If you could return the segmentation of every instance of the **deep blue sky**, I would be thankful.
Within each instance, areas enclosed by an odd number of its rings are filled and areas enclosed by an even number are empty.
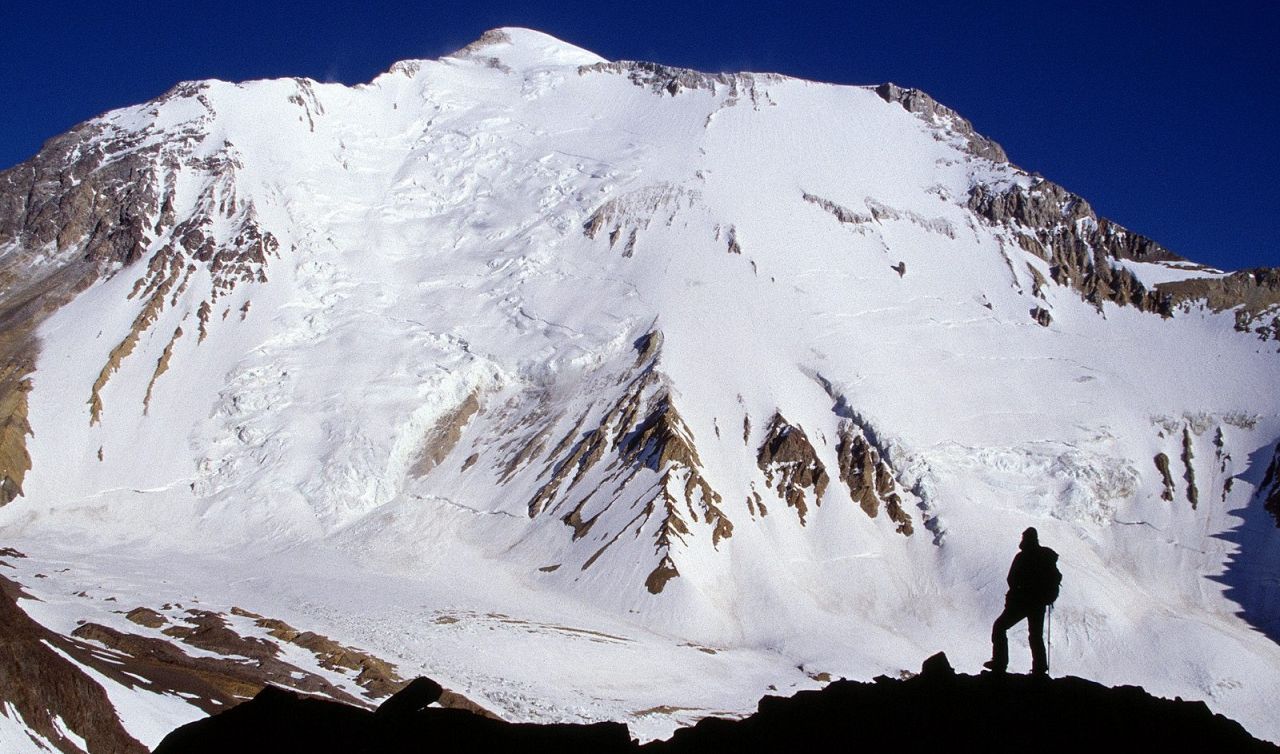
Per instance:
[[[643,59],[707,70],[774,71],[810,79],[857,84],[891,81],[923,89],[969,118],[980,131],[1002,143],[1015,163],[1053,179],[1089,199],[1098,211],[1190,258],[1228,268],[1280,265],[1275,225],[1280,218],[1280,152],[1273,133],[1280,117],[1280,2],[1149,3],[1127,2],[810,2],[685,2],[600,0],[431,2],[427,0],[285,2],[221,0],[189,8],[182,2],[83,2],[7,0],[0,12],[0,170],[29,158],[44,140],[99,112],[153,98],[181,79],[301,76],[352,83],[367,81],[398,59],[444,55],[498,25],[537,28],[612,59]]]

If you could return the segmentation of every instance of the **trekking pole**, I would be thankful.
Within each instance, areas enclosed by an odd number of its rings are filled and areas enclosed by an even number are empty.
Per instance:
[[[1052,633],[1052,624],[1053,602],[1048,605],[1047,627],[1048,641],[1048,645],[1046,653],[1046,675],[1051,665]]]

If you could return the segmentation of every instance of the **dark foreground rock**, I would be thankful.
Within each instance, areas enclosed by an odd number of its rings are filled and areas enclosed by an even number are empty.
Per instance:
[[[168,735],[155,750],[155,754],[181,754],[270,752],[275,754],[332,752],[394,754],[402,752],[559,752],[565,754],[632,751],[636,748],[624,723],[601,723],[590,725],[550,724],[513,724],[463,710],[427,706],[439,699],[443,689],[431,679],[418,678],[373,711],[326,700],[310,698],[269,686],[250,701],[218,715],[180,727]]]
[[[1211,712],[1202,702],[1157,699],[1138,687],[1109,688],[1078,678],[1041,679],[1020,675],[956,676],[942,654],[927,660],[921,674],[906,681],[881,677],[870,683],[836,681],[820,691],[804,691],[790,698],[765,697],[756,714],[740,721],[709,719],[677,732],[670,741],[653,743],[643,748],[664,754],[719,751],[750,752],[867,750],[872,751],[1092,752],[1153,751],[1276,752],[1278,748],[1250,737],[1238,723]]]
[[[539,725],[507,723],[458,710],[426,706],[440,696],[440,686],[420,677],[374,712],[268,688],[252,700],[224,713],[179,728],[166,738],[154,754],[193,754],[199,752],[537,752],[651,752],[658,754],[696,752],[879,751],[1090,752],[1141,751],[1279,752],[1278,748],[1250,737],[1239,724],[1211,712],[1202,702],[1156,699],[1137,687],[1108,688],[1079,678],[1041,679],[1017,675],[960,676],[953,672],[941,653],[927,661],[920,675],[903,681],[881,677],[870,683],[838,681],[819,691],[804,691],[790,698],[765,697],[755,714],[742,720],[708,719],[676,733],[672,739],[639,746],[621,723]]]

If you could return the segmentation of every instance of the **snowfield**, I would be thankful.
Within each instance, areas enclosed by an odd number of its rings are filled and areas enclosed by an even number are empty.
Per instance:
[[[442,60],[404,61],[365,86],[306,81],[202,82],[98,119],[104,135],[137,134],[169,155],[157,170],[176,222],[153,222],[149,252],[177,248],[176,221],[208,214],[205,235],[229,246],[252,225],[278,241],[256,277],[225,285],[213,263],[187,254],[188,280],[162,294],[157,314],[103,385],[101,374],[146,307],[147,258],[105,276],[42,322],[29,406],[31,467],[21,497],[0,509],[0,544],[28,554],[4,572],[44,602],[19,603],[40,623],[64,635],[85,619],[137,632],[117,611],[176,604],[227,613],[233,605],[316,631],[394,663],[403,677],[425,674],[514,721],[624,721],[645,741],[710,714],[747,714],[761,695],[914,670],[941,649],[962,673],[979,671],[1023,527],[1060,553],[1065,580],[1052,619],[1052,672],[1204,701],[1260,737],[1280,742],[1279,538],[1258,494],[1280,432],[1278,344],[1235,329],[1235,313],[1186,304],[1170,318],[1108,301],[1096,306],[1051,278],[1050,265],[966,205],[972,186],[1032,185],[1018,167],[973,155],[960,135],[864,89],[757,74],[686,77],[616,64],[536,32],[508,28]],[[886,464],[913,533],[901,534],[884,501],[871,517],[838,472],[849,433],[864,437]],[[147,745],[202,713],[180,697],[122,688],[102,678],[127,730]],[[762,462],[775,415],[804,433],[811,457]],[[1223,274],[1187,264],[1124,261],[1145,285]],[[825,468],[828,483],[792,486],[805,508],[787,502],[783,478],[805,465]],[[1012,668],[1030,668],[1022,626],[1012,631]],[[0,710],[2,748],[19,739],[12,716]],[[1043,327],[1028,313],[1039,306],[1053,315]],[[1169,501],[1157,454],[1171,468]]]

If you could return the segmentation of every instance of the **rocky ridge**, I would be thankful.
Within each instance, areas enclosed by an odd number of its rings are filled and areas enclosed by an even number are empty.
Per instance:
[[[1080,197],[1047,180],[1032,177],[1029,188],[1015,183],[1001,190],[978,184],[971,189],[968,205],[976,214],[991,223],[1010,228],[1018,246],[1049,263],[1049,277],[1054,283],[1077,290],[1083,298],[1101,311],[1104,301],[1169,315],[1173,301],[1146,288],[1135,273],[1120,264],[1120,259],[1147,262],[1167,262],[1183,260],[1147,238],[1134,234],[1095,214],[1089,204]]]
[[[888,82],[870,88],[886,102],[899,104],[906,110],[921,117],[927,122],[963,140],[967,151],[974,156],[1000,163],[1009,162],[1004,150],[999,144],[977,132],[969,121],[952,109],[939,103],[926,93],[914,88],[906,88]]]
[[[791,698],[764,697],[755,713],[741,720],[710,718],[676,732],[670,740],[638,745],[619,722],[588,725],[517,725],[473,717],[464,712],[433,708],[441,687],[421,677],[372,713],[269,688],[234,710],[177,729],[156,750],[157,754],[196,754],[200,752],[289,750],[342,753],[360,751],[404,752],[421,750],[484,751],[500,748],[555,752],[769,752],[855,746],[921,752],[958,747],[994,752],[1118,750],[1148,746],[1260,752],[1275,751],[1275,747],[1252,738],[1235,722],[1210,712],[1203,704],[1154,698],[1136,687],[1107,688],[1079,678],[1041,679],[1019,676],[964,676],[955,674],[941,652],[926,662],[921,672],[905,679],[878,678],[870,684],[839,680],[821,690],[802,692]]]
[[[1237,310],[1237,330],[1254,332],[1264,339],[1279,339],[1280,296],[1275,269],[1242,270],[1219,277],[1196,278],[1160,283],[1149,289],[1121,261],[1178,263],[1193,267],[1191,263],[1149,238],[1133,232],[1096,213],[1085,199],[1038,175],[1022,173],[1028,180],[995,187],[977,183],[972,186],[967,206],[989,223],[1010,228],[1018,245],[1048,263],[1052,282],[1075,289],[1089,302],[1100,308],[1104,301],[1169,316],[1180,305],[1202,304],[1214,311]],[[1008,156],[998,144],[977,133],[970,122],[921,91],[886,83],[873,89],[887,102],[895,102],[930,123],[965,140],[969,154],[998,163],[1008,163]]]
[[[1027,175],[1025,183],[1012,182],[1002,187],[974,183],[967,204],[984,221],[1010,229],[1017,245],[1048,263],[1051,281],[1073,289],[1101,311],[1105,301],[1171,317],[1179,308],[1203,306],[1214,312],[1235,310],[1237,331],[1256,333],[1263,340],[1280,340],[1280,280],[1275,269],[1246,270],[1144,285],[1135,272],[1124,265],[1125,261],[1144,263],[1174,263],[1187,269],[1211,271],[1192,263],[1151,240],[1096,214],[1085,199],[1038,175]],[[1034,293],[1041,295],[1043,282],[1039,282]],[[1041,274],[1032,268],[1031,274],[1039,280]]]

